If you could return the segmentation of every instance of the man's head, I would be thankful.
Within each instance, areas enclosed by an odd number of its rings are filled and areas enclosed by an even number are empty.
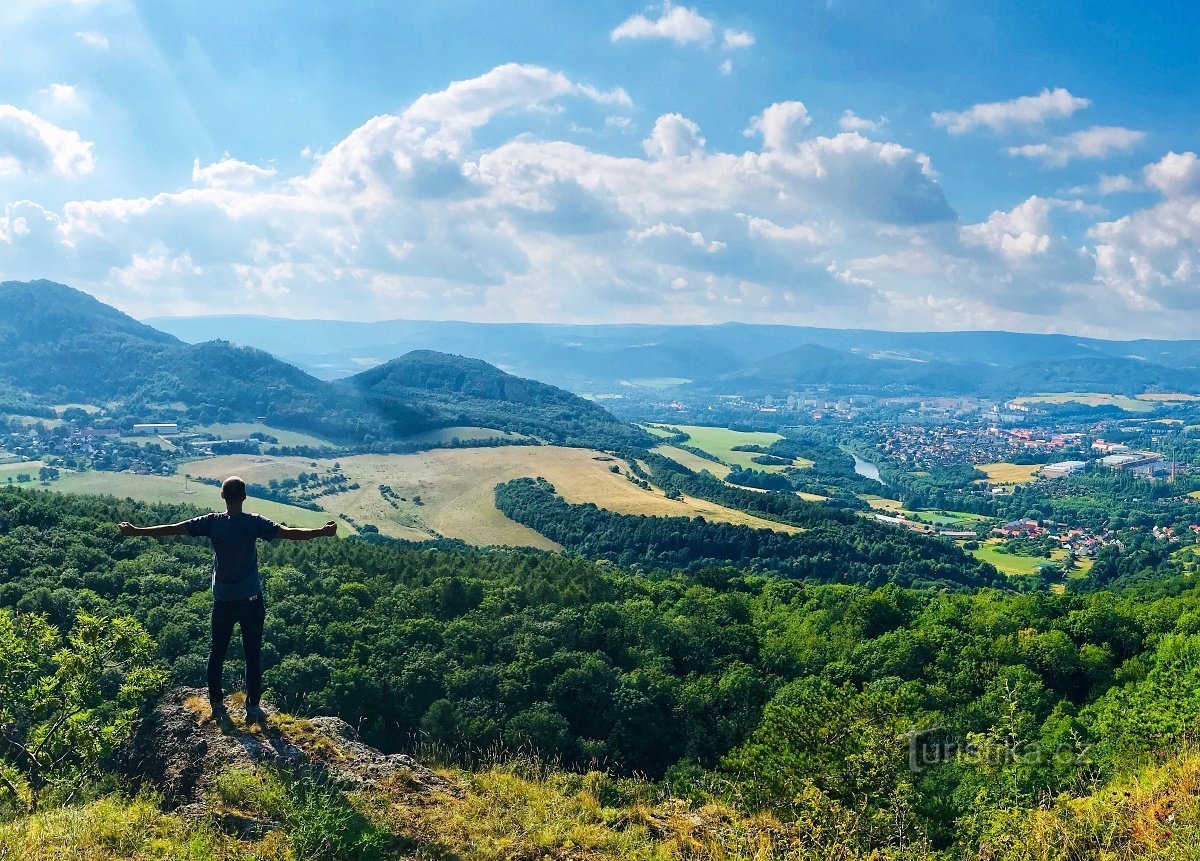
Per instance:
[[[232,476],[224,480],[221,487],[221,496],[226,502],[229,507],[240,507],[247,497],[246,484],[240,477]]]

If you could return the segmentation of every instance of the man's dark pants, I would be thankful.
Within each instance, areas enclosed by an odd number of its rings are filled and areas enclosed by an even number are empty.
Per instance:
[[[261,650],[265,617],[265,610],[262,594],[244,600],[228,601],[214,600],[212,612],[212,637],[207,669],[207,676],[210,701],[215,704],[222,702],[222,681],[223,667],[235,622],[240,627],[246,666],[246,701],[248,707],[256,707],[260,702],[262,673],[261,664]]]

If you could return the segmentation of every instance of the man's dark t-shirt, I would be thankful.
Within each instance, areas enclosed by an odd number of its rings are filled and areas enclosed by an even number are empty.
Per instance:
[[[235,514],[226,512],[208,514],[185,521],[185,526],[189,535],[209,537],[215,552],[212,582],[214,600],[233,601],[244,600],[260,593],[262,588],[257,561],[256,539],[275,540],[279,528],[276,523],[261,515],[242,512]]]

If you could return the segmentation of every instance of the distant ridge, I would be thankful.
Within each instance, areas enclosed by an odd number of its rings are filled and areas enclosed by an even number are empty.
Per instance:
[[[906,332],[731,323],[713,325],[519,324],[390,320],[373,323],[225,316],[157,319],[153,323],[187,341],[202,340],[218,333],[236,342],[258,346],[327,379],[346,377],[410,351],[425,349],[475,356],[514,374],[539,379],[576,392],[620,392],[632,389],[696,385],[710,391],[773,374],[775,388],[813,384],[873,391],[955,396],[973,391],[1000,396],[1031,391],[1026,381],[1050,390],[1067,391],[1084,381],[1095,390],[1123,393],[1138,385],[1197,391],[1200,374],[1185,371],[1200,368],[1200,340],[1152,340],[1116,341],[1057,334],[1014,333],[998,331]],[[806,349],[816,365],[808,367],[800,361]]]

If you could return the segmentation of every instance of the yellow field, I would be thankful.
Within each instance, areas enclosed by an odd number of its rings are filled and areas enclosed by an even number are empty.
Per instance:
[[[669,458],[695,472],[707,470],[716,477],[723,480],[731,471],[730,467],[718,462],[710,461],[685,450],[667,445],[660,445],[651,450],[655,452]]]
[[[979,465],[976,467],[988,475],[988,481],[997,484],[1017,484],[1026,483],[1034,480],[1042,465],[1020,465],[1007,462],[999,462]]]
[[[829,497],[823,495],[801,491],[796,491],[797,495],[803,499],[808,501],[823,502],[829,499]]]
[[[882,497],[872,494],[860,494],[859,497],[868,503],[872,509],[894,512],[898,512],[903,508],[903,504],[898,500],[894,500]]]
[[[220,498],[219,488],[190,482],[185,493],[183,477],[89,471],[80,473],[66,473],[58,480],[50,483],[48,489],[61,493],[107,495],[147,502],[161,502],[193,505],[203,509],[224,510],[224,503]],[[246,510],[255,512],[290,526],[312,527],[324,525],[331,517],[328,512],[311,510],[264,500],[250,498],[246,504]],[[348,523],[339,522],[339,534],[345,535],[354,532]]]
[[[326,510],[348,514],[361,524],[373,523],[385,534],[414,541],[440,535],[479,545],[531,546],[557,550],[557,545],[529,528],[510,520],[494,506],[494,485],[516,478],[541,476],[549,480],[569,503],[590,502],[617,513],[695,517],[785,531],[796,529],[691,497],[672,502],[659,489],[644,490],[627,479],[628,466],[623,462],[587,449],[542,446],[434,450],[410,455],[362,455],[338,458],[343,474],[361,485],[359,490],[317,498]],[[189,473],[219,478],[235,473],[250,482],[261,483],[307,471],[327,469],[334,461],[243,455],[228,455],[187,464]],[[380,493],[379,485],[391,486],[395,504]],[[622,472],[610,471],[615,464]]]

